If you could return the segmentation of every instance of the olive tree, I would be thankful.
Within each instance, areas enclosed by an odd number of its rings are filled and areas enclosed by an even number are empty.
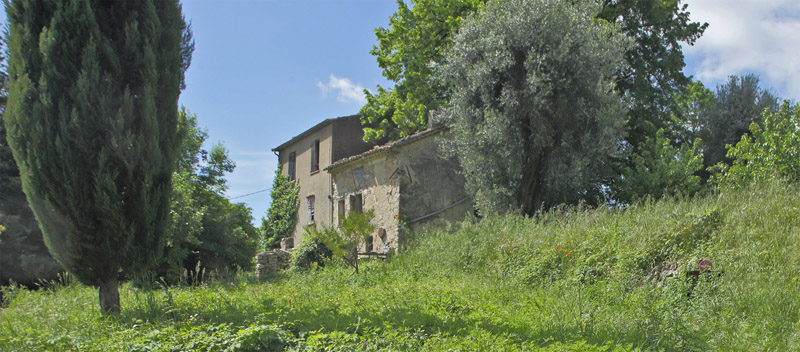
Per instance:
[[[624,100],[615,91],[615,72],[625,63],[623,54],[629,43],[617,25],[595,18],[601,7],[594,1],[498,0],[488,2],[484,9],[465,19],[451,49],[447,52],[445,63],[437,68],[437,77],[453,91],[448,106],[440,111],[437,118],[451,128],[454,137],[442,145],[448,154],[457,156],[464,170],[467,189],[482,212],[519,212],[530,215],[545,206],[595,200],[600,196],[602,187],[613,174],[610,162],[619,152],[624,130],[626,112]]]

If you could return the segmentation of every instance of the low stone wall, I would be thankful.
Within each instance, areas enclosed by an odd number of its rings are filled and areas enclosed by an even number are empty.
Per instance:
[[[288,269],[291,261],[291,253],[280,249],[273,250],[260,253],[255,257],[256,261],[256,275],[258,279],[264,279],[270,274],[279,272],[281,270]]]

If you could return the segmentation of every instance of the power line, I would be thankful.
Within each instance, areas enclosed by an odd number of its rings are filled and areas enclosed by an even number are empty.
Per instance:
[[[248,196],[260,193],[266,192],[272,190],[272,188],[268,188],[268,189],[261,190],[246,194],[234,197],[229,198],[229,200],[232,200]]]

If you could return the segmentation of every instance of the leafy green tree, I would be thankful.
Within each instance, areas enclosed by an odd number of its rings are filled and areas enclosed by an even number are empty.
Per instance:
[[[252,224],[252,210],[241,203],[232,203],[220,193],[209,192],[200,189],[201,194],[196,196],[206,209],[202,215],[202,229],[198,237],[199,245],[191,249],[197,252],[197,259],[199,263],[199,271],[196,277],[196,283],[202,282],[212,270],[225,275],[240,270],[252,270],[252,259],[258,250],[260,237],[258,231]]]
[[[82,282],[99,288],[99,299],[102,314],[120,314],[118,281],[153,269],[163,252],[165,230],[168,225],[172,175],[178,155],[180,139],[177,127],[177,101],[191,52],[190,34],[177,1],[98,2],[83,0],[63,1],[17,0],[9,3],[6,8],[10,26],[9,49],[9,100],[4,120],[10,145],[22,176],[22,185],[51,253],[62,266]]]
[[[673,144],[686,145],[694,145],[701,136],[705,127],[705,118],[711,109],[714,103],[714,93],[698,81],[693,81],[683,93],[677,95],[674,99],[675,100],[672,118],[672,123],[675,127],[673,130]]]
[[[697,173],[703,168],[703,157],[699,147],[700,139],[695,140],[695,145],[682,144],[678,147],[673,146],[666,137],[663,130],[659,130],[655,138],[646,140],[640,154],[635,154],[632,159],[632,166],[626,167],[623,171],[621,179],[613,185],[613,196],[615,201],[625,204],[650,196],[657,199],[668,195],[672,196],[680,194],[690,196],[701,190],[701,180]]]
[[[703,151],[700,136],[704,127],[704,119],[713,103],[714,94],[699,82],[693,82],[683,93],[674,98],[674,106],[671,125],[673,130],[669,133],[663,129],[659,129],[655,136],[645,138],[637,147],[635,152],[629,154],[626,162],[620,165],[619,176],[610,186],[612,199],[618,203],[627,204],[647,196],[655,198],[680,193],[684,195],[693,195],[701,189],[702,181],[700,176],[703,170]]]
[[[388,28],[380,28],[375,31],[379,43],[371,52],[376,57],[385,77],[396,84],[394,88],[379,87],[376,95],[366,92],[368,101],[361,111],[366,140],[373,141],[398,138],[426,128],[428,112],[445,106],[452,92],[434,76],[432,67],[446,62],[445,52],[452,46],[452,37],[459,29],[462,18],[473,13],[483,6],[484,0],[412,0],[409,7],[404,1],[398,1],[398,10],[391,16]],[[693,44],[702,34],[708,25],[690,21],[686,5],[677,0],[604,0],[597,14],[590,15],[620,24],[623,33],[636,43],[626,48],[625,57],[627,64],[618,67],[617,92],[632,97],[628,123],[628,145],[635,146],[654,135],[658,129],[666,129],[670,138],[674,127],[669,113],[673,97],[691,82],[683,73],[684,61],[681,44]]]
[[[764,110],[777,111],[779,107],[778,98],[770,91],[760,88],[758,76],[751,74],[742,77],[730,76],[727,83],[717,87],[714,102],[709,112],[705,115],[704,128],[701,134],[704,144],[705,166],[710,167],[718,163],[723,162],[730,165],[731,160],[726,158],[726,145],[735,144],[745,134],[749,132],[749,127],[753,122],[761,124],[761,115]]]
[[[261,230],[264,236],[263,242],[266,249],[279,248],[281,238],[292,236],[294,230],[297,222],[297,214],[299,207],[299,186],[297,182],[290,180],[288,175],[281,174],[281,165],[279,164],[275,173],[271,194],[272,201],[268,210],[266,218],[262,218],[262,223]]]
[[[728,150],[727,156],[733,163],[729,166],[721,162],[715,166],[717,173],[713,181],[718,184],[734,186],[742,186],[770,178],[785,178],[796,182],[800,180],[800,104],[791,105],[787,100],[778,111],[772,112],[766,109],[762,115],[762,125],[754,122],[750,126],[750,135],[744,133],[739,142]]]
[[[682,92],[691,82],[682,72],[685,65],[681,44],[693,45],[709,25],[690,21],[687,4],[681,5],[681,0],[602,0],[603,7],[596,17],[620,24],[623,33],[634,41],[635,45],[628,47],[625,53],[625,60],[627,64],[619,67],[616,90],[630,97],[632,103],[628,114],[626,143],[632,147],[635,155],[638,151],[639,144],[654,138],[658,129],[665,129],[668,138],[673,139],[673,132],[681,127],[673,125],[670,113],[674,103],[673,98]]]
[[[192,253],[191,248],[197,247],[200,243],[199,237],[202,230],[202,215],[206,211],[206,207],[199,203],[194,197],[197,181],[197,169],[204,151],[201,146],[208,136],[207,131],[198,127],[196,115],[190,113],[182,107],[178,113],[178,127],[181,135],[183,136],[180,149],[181,152],[177,167],[173,175],[172,190],[170,198],[170,225],[166,235],[165,250],[155,274],[170,284],[179,282],[184,268],[183,263]]]
[[[306,234],[303,238],[311,238],[320,240],[332,252],[333,256],[342,258],[347,264],[354,268],[356,275],[359,271],[358,260],[358,249],[360,245],[367,242],[368,238],[376,228],[370,223],[374,217],[374,209],[366,212],[349,212],[343,219],[338,229],[334,227],[330,227],[319,230],[314,226],[310,226],[306,228]]]
[[[451,101],[439,118],[450,127],[454,137],[444,145],[449,154],[457,156],[464,171],[467,191],[474,197],[477,207],[485,213],[520,212],[531,215],[544,206],[597,200],[602,186],[612,174],[610,162],[619,150],[625,113],[623,101],[613,90],[616,68],[624,64],[622,56],[628,42],[616,25],[592,18],[599,8],[593,1],[555,2],[541,0],[507,1],[490,1],[481,12],[464,20],[446,62],[439,70],[439,78],[453,90]]]
[[[398,10],[390,17],[389,28],[377,28],[375,33],[379,43],[370,53],[376,57],[385,77],[389,80],[395,82],[395,87],[387,89],[379,86],[377,94],[372,94],[366,90],[367,104],[361,109],[362,123],[365,127],[364,139],[371,142],[377,142],[399,138],[425,129],[427,125],[428,111],[436,109],[447,101],[448,93],[447,87],[437,80],[433,74],[433,64],[439,64],[445,61],[444,53],[452,46],[452,35],[457,32],[463,17],[476,11],[482,4],[484,0],[412,0],[410,6],[402,0],[397,0]]]
[[[180,148],[181,154],[173,179],[173,191],[171,195],[171,212],[172,220],[167,238],[166,251],[157,275],[168,278],[167,283],[175,282],[181,272],[186,269],[188,283],[199,283],[203,281],[204,273],[214,270],[223,273],[239,270],[251,270],[252,259],[258,248],[259,232],[252,224],[252,210],[243,204],[230,202],[224,194],[228,187],[225,175],[235,170],[236,164],[229,158],[227,149],[220,143],[213,145],[209,151],[202,146],[208,140],[208,130],[198,127],[197,116],[183,108],[179,112],[178,126],[184,136]]]
[[[50,255],[44,243],[41,231],[28,204],[22,189],[19,172],[11,151],[6,141],[6,135],[3,119],[6,103],[6,91],[7,77],[5,67],[5,58],[2,47],[5,40],[0,36],[0,224],[5,225],[6,230],[0,234],[0,285],[7,284],[11,281],[31,287],[41,281],[54,280],[63,269]]]

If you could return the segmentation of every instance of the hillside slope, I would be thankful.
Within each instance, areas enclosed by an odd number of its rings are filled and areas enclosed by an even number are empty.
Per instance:
[[[800,350],[800,187],[775,183],[738,191],[728,191],[692,200],[667,200],[634,205],[625,210],[588,210],[560,209],[529,219],[509,216],[462,224],[457,232],[440,231],[417,236],[409,248],[388,262],[370,262],[359,276],[340,265],[317,271],[284,273],[263,284],[245,276],[199,288],[178,288],[144,291],[126,285],[122,291],[123,313],[117,321],[100,318],[93,291],[77,284],[51,292],[14,292],[10,306],[0,312],[0,350],[131,350],[135,351],[226,350],[508,350],[582,351],[663,350],[667,351]],[[711,270],[699,273],[696,280],[687,272],[698,271],[701,260],[711,261]]]

